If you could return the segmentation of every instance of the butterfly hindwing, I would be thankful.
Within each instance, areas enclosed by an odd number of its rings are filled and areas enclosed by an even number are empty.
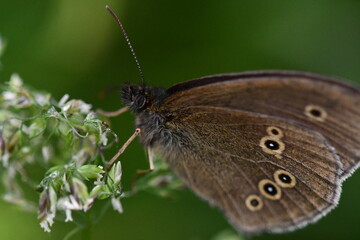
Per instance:
[[[210,107],[188,107],[178,111],[176,117],[169,121],[166,126],[173,136],[180,136],[173,145],[172,151],[168,151],[170,146],[154,145],[155,149],[165,158],[174,172],[197,194],[222,210],[237,229],[245,233],[274,232],[289,231],[314,221],[332,208],[337,204],[341,186],[340,176],[342,172],[342,167],[337,154],[322,135],[305,127],[286,120],[265,115],[219,107]]]

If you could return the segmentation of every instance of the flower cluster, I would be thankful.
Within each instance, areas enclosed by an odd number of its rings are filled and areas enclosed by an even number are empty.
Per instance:
[[[35,209],[35,204],[29,201],[30,197],[25,195],[24,184],[40,192],[40,198],[38,212],[41,226],[48,232],[58,209],[66,212],[66,221],[72,221],[71,210],[78,210],[87,211],[92,205],[95,199],[111,198],[114,208],[121,212],[121,205],[119,200],[122,193],[121,186],[121,167],[120,162],[114,165],[108,174],[102,169],[106,162],[102,152],[112,143],[117,141],[117,136],[108,128],[106,123],[97,116],[95,112],[91,111],[92,106],[80,100],[69,100],[69,96],[65,95],[58,103],[49,94],[27,89],[18,75],[14,74],[6,85],[1,86],[0,105],[0,171],[5,189],[4,199],[20,206],[25,209],[31,210]],[[37,169],[42,169],[45,176],[42,180],[35,177],[30,171],[35,165]]]
[[[59,210],[65,211],[66,215],[65,222],[69,221],[73,221],[72,215],[72,211],[81,210],[85,212],[90,209],[96,199],[105,199],[110,197],[114,209],[121,213],[122,213],[122,206],[120,202],[120,198],[122,194],[121,184],[121,163],[117,162],[111,169],[106,176],[102,166],[90,165],[84,165],[80,167],[76,167],[74,163],[63,166],[58,166],[51,169],[40,185],[42,191],[40,196],[39,213],[40,224],[46,231],[50,231],[50,227],[53,223],[57,208]],[[90,191],[86,184],[90,181],[92,182]]]
[[[15,204],[26,210],[37,211],[41,227],[48,232],[53,224],[58,211],[63,211],[66,217],[64,222],[73,221],[72,211],[88,211],[96,200],[109,199],[114,209],[122,214],[123,209],[119,199],[133,195],[134,191],[124,192],[121,185],[122,168],[119,161],[112,166],[108,172],[103,169],[107,162],[103,152],[118,141],[117,135],[109,128],[107,123],[92,110],[92,106],[81,100],[72,99],[66,94],[57,102],[48,93],[37,91],[25,86],[18,75],[14,74],[6,84],[0,85],[0,176],[4,191],[3,198],[7,201]],[[155,159],[156,170],[142,178],[136,184],[136,189],[150,192],[163,196],[169,196],[175,189],[179,189],[182,185],[176,177],[170,173],[164,162]],[[4,43],[0,36],[0,57],[3,51]],[[40,192],[37,199],[27,193]],[[27,191],[29,187],[33,191]]]
[[[64,95],[58,102],[53,99],[50,94],[33,90],[24,86],[23,82],[18,75],[14,74],[6,85],[0,85],[0,174],[5,191],[4,199],[15,204],[27,210],[37,210],[41,226],[44,230],[49,232],[58,211],[63,211],[66,217],[64,221],[73,221],[72,211],[88,211],[96,200],[109,199],[114,209],[120,213],[124,210],[119,199],[133,195],[135,191],[124,192],[121,185],[122,168],[119,161],[114,164],[107,173],[104,169],[107,161],[103,154],[105,150],[118,141],[117,135],[108,128],[108,124],[92,111],[92,106],[80,100],[70,99],[68,95]],[[183,186],[179,180],[171,173],[165,163],[155,158],[155,170],[136,181],[135,190],[140,191],[145,191],[162,196],[168,196]],[[27,195],[26,187],[38,191],[40,195],[37,208],[33,198]],[[40,174],[33,175],[34,169]]]

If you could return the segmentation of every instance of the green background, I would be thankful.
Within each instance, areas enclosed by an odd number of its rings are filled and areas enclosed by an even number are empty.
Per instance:
[[[73,98],[79,98],[106,110],[115,110],[121,106],[118,94],[113,93],[103,100],[98,99],[99,91],[109,86],[127,81],[138,82],[139,76],[133,59],[116,23],[104,8],[105,4],[110,4],[123,21],[143,68],[147,85],[168,87],[182,81],[210,74],[265,69],[289,69],[313,72],[338,77],[360,83],[360,0],[319,1],[252,1],[230,0],[225,1],[205,0],[142,0],[104,1],[100,0],[6,1],[0,0],[0,33],[9,43],[2,59],[1,82],[8,80],[11,73],[18,72],[27,84],[51,92],[58,99],[67,92]],[[91,239],[124,239],[128,240],[147,239],[191,239],[210,239],[222,230],[231,228],[220,212],[212,207],[187,190],[180,193],[173,199],[160,198],[146,193],[142,193],[123,201],[125,212],[121,215],[109,210],[100,223],[91,227]],[[263,235],[251,239],[353,239],[360,235],[360,170],[344,183],[343,192],[339,206],[327,216],[317,223],[292,233],[277,235]],[[71,223],[56,223],[51,234],[44,233],[39,226],[35,214],[22,212],[13,205],[0,201],[0,239],[61,239],[75,226]],[[124,170],[124,185],[128,187],[135,170],[147,168],[147,160],[141,146],[136,142],[130,146],[122,157]],[[112,120],[113,127],[123,141],[133,132],[133,116],[127,113]],[[80,233],[70,239],[81,239]]]

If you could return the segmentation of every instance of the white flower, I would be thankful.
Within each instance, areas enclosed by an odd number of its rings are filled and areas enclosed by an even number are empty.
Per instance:
[[[95,187],[96,186],[100,186],[104,184],[104,182],[100,179],[102,178],[98,179],[95,181],[94,182]]]
[[[67,94],[65,94],[60,100],[58,104],[60,106],[58,107],[63,107],[69,98],[69,95]]]
[[[49,96],[46,96],[42,94],[35,94],[35,101],[41,106],[43,106],[49,103]]]
[[[115,165],[115,169],[114,173],[115,177],[114,182],[117,186],[119,184],[121,180],[122,172],[121,162],[119,160]]]
[[[89,210],[93,204],[93,203],[95,199],[96,198],[88,198],[86,202],[83,207],[83,209],[85,212]]]
[[[47,111],[47,115],[48,113],[50,117],[57,117],[59,114],[53,106]]]
[[[4,105],[5,107],[14,106],[19,107],[19,108],[27,105],[31,103],[31,102],[26,96],[17,94],[16,92],[9,91],[5,91],[2,93],[2,97],[5,101],[4,100]]]
[[[9,101],[9,100],[13,100],[16,99],[17,95],[16,93],[9,91],[5,91],[1,94],[3,95],[3,99]]]
[[[62,182],[63,182],[62,188],[67,192],[70,192],[70,187],[69,183],[68,183],[66,178],[66,174],[64,174],[62,178]]]
[[[73,109],[78,110],[82,113],[84,114],[88,114],[90,111],[92,107],[92,105],[86,103],[81,100],[72,100],[68,102],[63,106],[62,107],[62,111],[66,112]]]
[[[97,117],[95,112],[91,112],[86,116],[85,120],[92,120],[97,118],[95,117]]]
[[[51,232],[50,227],[53,225],[56,212],[57,196],[55,190],[51,187],[50,186],[48,194],[48,199],[50,202],[50,206],[48,210],[47,209],[43,210],[46,211],[46,214],[44,218],[40,223],[40,225],[44,230],[46,232]]]
[[[105,147],[107,145],[108,141],[107,135],[107,131],[104,131],[101,135],[101,142]]]
[[[23,82],[18,74],[15,73],[11,75],[10,80],[10,85],[14,86],[14,87],[18,88],[22,87],[23,83]]]
[[[50,228],[53,223],[53,222],[51,223],[46,220],[48,219],[46,219],[40,222],[41,229],[42,228],[43,228],[45,232],[51,232]]]
[[[87,104],[82,101],[81,102],[79,105],[80,112],[85,114],[89,113],[90,109],[91,111],[92,106],[91,104]]]
[[[21,152],[25,153],[25,154],[30,152],[30,148],[26,146],[22,148],[21,147]]]
[[[95,186],[96,184],[96,182],[101,182],[101,180],[103,177],[104,176],[100,173],[97,173],[97,178],[95,182]]]
[[[50,211],[55,214],[56,210],[57,196],[55,191],[52,186],[51,188],[50,186],[49,191],[49,193],[50,205],[51,203],[50,207]]]
[[[54,179],[58,177],[60,173],[58,172],[60,171],[55,171],[50,174],[49,175],[50,178]]]
[[[65,222],[73,221],[72,214],[71,210],[69,209],[65,209],[66,217]]]
[[[70,195],[69,196],[60,198],[58,201],[57,206],[60,209],[67,210],[65,209],[74,210],[82,210],[83,208],[81,204],[73,197],[75,196]]]
[[[51,232],[50,227],[54,224],[55,212],[50,212],[46,215],[45,219],[40,222],[40,226],[44,229],[45,232]]]
[[[120,201],[120,197],[117,198],[113,197],[112,196],[111,201],[112,205],[114,209],[115,210],[119,212],[120,214],[123,213],[123,209],[122,205]]]
[[[74,196],[70,195],[68,199],[71,200],[67,203],[69,203],[68,207],[73,210],[81,210],[82,208],[81,204],[76,200]]]
[[[48,146],[43,146],[42,149],[42,154],[44,158],[44,161],[47,162],[48,162],[51,157],[52,153],[51,155],[51,148]]]

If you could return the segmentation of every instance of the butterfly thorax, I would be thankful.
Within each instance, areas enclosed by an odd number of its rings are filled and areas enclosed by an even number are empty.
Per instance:
[[[136,127],[141,129],[140,142],[145,146],[152,147],[160,142],[158,141],[165,142],[170,141],[171,134],[169,132],[165,124],[166,120],[166,113],[160,112],[160,105],[166,96],[167,95],[165,89],[161,88],[153,88],[143,85],[136,85],[126,84],[122,89],[122,94],[121,94],[123,103],[129,107],[132,112],[136,115]]]

